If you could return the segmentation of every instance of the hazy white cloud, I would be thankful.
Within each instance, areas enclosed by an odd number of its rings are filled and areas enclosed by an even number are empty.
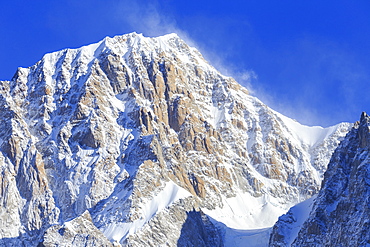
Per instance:
[[[225,60],[220,53],[216,51],[212,51],[203,44],[192,39],[186,31],[178,27],[176,20],[173,18],[171,13],[166,13],[159,5],[156,1],[144,4],[138,0],[135,1],[130,1],[129,5],[126,1],[120,1],[119,7],[117,8],[115,12],[117,20],[129,25],[134,32],[142,33],[147,36],[158,36],[170,33],[176,33],[189,45],[197,48],[210,63],[213,66],[220,71],[224,75],[233,77],[250,91],[253,91],[252,82],[258,78],[255,72],[251,70],[237,68],[231,64],[226,65]]]
[[[171,14],[162,13],[159,9],[159,4],[155,1],[145,2],[137,0],[132,1],[120,1],[115,8],[115,16],[118,21],[123,23],[126,26],[130,26],[135,32],[142,33],[147,36],[158,36],[173,32],[180,31],[176,27],[176,22],[174,18],[171,18]]]
[[[164,33],[171,32],[174,25],[173,21],[168,18],[163,17],[158,11],[155,2],[149,2],[145,5],[137,1],[130,1],[129,3],[125,1],[121,1],[116,10],[117,19],[130,25],[134,29],[145,34],[145,35],[152,36],[163,35]]]
[[[269,64],[276,66],[273,76],[268,76],[276,81],[262,82],[257,81],[253,84],[255,95],[272,108],[304,124],[329,126],[344,121],[356,121],[364,108],[365,102],[369,102],[370,98],[366,96],[366,92],[370,90],[370,84],[364,83],[369,76],[367,70],[362,67],[361,64],[351,51],[344,46],[335,41],[331,41],[318,37],[302,37],[301,39],[288,41],[276,48],[276,51],[269,51],[262,59],[269,61],[273,61]],[[265,69],[265,73],[271,72]],[[263,80],[267,78],[262,75]]]

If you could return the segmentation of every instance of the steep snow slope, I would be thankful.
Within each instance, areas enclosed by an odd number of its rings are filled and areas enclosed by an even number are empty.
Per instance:
[[[328,128],[304,126],[271,110],[231,78],[222,75],[204,60],[197,50],[188,46],[174,33],[156,38],[148,38],[135,33],[107,38],[98,43],[76,49],[69,49],[47,54],[31,68],[19,68],[13,79],[0,84],[0,103],[2,107],[0,114],[0,165],[1,173],[0,236],[3,244],[26,245],[51,244],[52,239],[67,244],[74,240],[70,235],[75,233],[80,245],[93,245],[95,240],[82,237],[100,231],[111,243],[134,246],[151,245],[179,245],[187,243],[210,245],[222,245],[224,240],[236,235],[227,229],[253,229],[271,227],[278,217],[290,207],[316,194],[331,154],[351,126],[345,123]],[[87,228],[77,232],[76,222],[82,222]]]
[[[303,224],[308,218],[312,209],[313,203],[316,196],[312,197],[294,206],[285,214],[280,217],[272,229],[271,234],[269,241],[269,246],[291,246],[293,242],[297,237],[300,230]]]
[[[270,241],[270,246],[366,246],[370,245],[369,223],[370,217],[369,206],[370,186],[369,159],[370,137],[370,117],[364,112],[359,123],[358,121],[353,128],[335,151],[330,162],[324,178],[323,185],[316,199],[308,201],[294,207],[285,215],[281,217],[274,227]],[[303,205],[311,205],[308,207]],[[302,208],[304,212],[302,215]]]

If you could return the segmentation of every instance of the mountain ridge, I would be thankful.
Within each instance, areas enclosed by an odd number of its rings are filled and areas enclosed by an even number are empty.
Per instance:
[[[359,122],[356,122],[352,129],[334,152],[324,178],[322,187],[316,198],[310,202],[311,206],[307,207],[300,205],[295,206],[286,214],[280,217],[273,229],[270,240],[270,246],[324,246],[328,245],[333,246],[366,246],[370,244],[369,227],[369,212],[368,201],[370,189],[369,184],[369,157],[370,137],[369,133],[370,127],[370,118],[367,114],[363,112]],[[305,216],[303,217],[295,211],[305,211]]]

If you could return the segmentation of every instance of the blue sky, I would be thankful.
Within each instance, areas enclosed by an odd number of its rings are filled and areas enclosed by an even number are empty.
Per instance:
[[[328,126],[344,121],[354,122],[358,120],[362,111],[370,112],[370,45],[370,2],[364,0],[352,1],[284,1],[245,0],[241,1],[184,1],[174,0],[148,1],[104,0],[26,1],[0,1],[0,80],[10,80],[18,67],[30,67],[46,53],[66,48],[74,48],[98,41],[105,37],[137,31],[147,36],[156,36],[174,32],[201,51],[209,62],[223,73],[234,77],[272,108],[305,124]]]

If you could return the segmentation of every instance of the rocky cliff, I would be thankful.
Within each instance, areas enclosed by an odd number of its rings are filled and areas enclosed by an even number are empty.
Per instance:
[[[0,82],[0,180],[0,244],[7,246],[57,246],[61,245],[92,246],[96,245],[167,246],[184,245],[188,242],[211,246],[224,246],[225,232],[219,224],[229,228],[250,229],[271,227],[278,217],[292,206],[318,193],[323,173],[332,153],[351,126],[347,123],[327,128],[304,126],[272,110],[257,99],[249,95],[247,90],[231,78],[223,76],[207,62],[195,48],[190,47],[175,34],[154,38],[148,38],[136,33],[126,35],[106,38],[100,42],[77,49],[69,49],[47,54],[31,68],[19,68],[12,80]]]
[[[359,123],[358,121],[346,137],[333,154],[324,178],[322,187],[316,199],[298,205],[290,210],[286,215],[282,216],[274,227],[270,241],[270,246],[366,246],[370,245],[370,210],[369,206],[370,190],[370,158],[369,154],[370,148],[370,117],[364,112]]]

